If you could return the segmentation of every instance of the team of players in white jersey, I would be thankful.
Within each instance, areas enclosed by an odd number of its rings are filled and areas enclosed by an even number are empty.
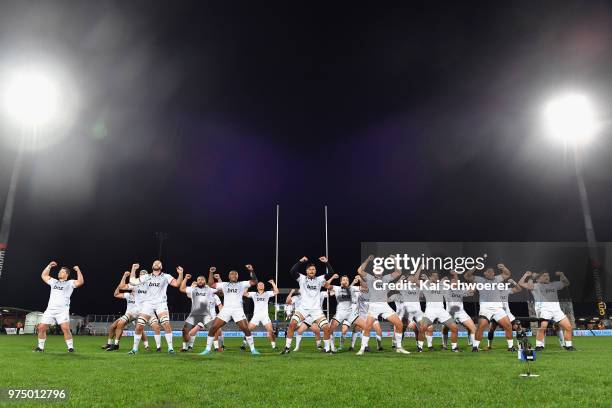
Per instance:
[[[291,268],[291,275],[299,284],[299,295],[292,291],[288,296],[285,312],[290,315],[283,354],[299,350],[302,333],[310,327],[317,336],[323,331],[323,350],[328,353],[336,353],[333,332],[341,325],[340,349],[344,348],[345,334],[352,328],[351,350],[355,347],[358,332],[362,335],[358,356],[369,351],[369,334],[375,330],[378,349],[382,350],[379,317],[388,321],[394,326],[393,346],[398,354],[410,354],[402,345],[404,331],[408,328],[415,332],[418,352],[423,352],[425,339],[431,351],[433,325],[437,322],[443,325],[443,347],[447,348],[447,337],[450,332],[451,351],[457,352],[458,323],[467,329],[472,350],[477,352],[485,329],[489,326],[489,347],[492,340],[492,332],[498,325],[504,329],[509,351],[514,351],[512,331],[520,328],[520,323],[510,312],[508,296],[524,288],[530,290],[535,300],[535,311],[542,325],[536,336],[536,349],[543,349],[546,326],[551,319],[559,326],[563,347],[573,351],[571,324],[561,309],[557,292],[570,284],[564,274],[558,271],[559,281],[551,282],[548,273],[536,274],[526,272],[518,283],[512,280],[510,271],[502,264],[498,265],[498,275],[493,268],[487,268],[481,276],[475,276],[473,270],[463,274],[463,281],[484,283],[509,282],[513,287],[504,292],[497,289],[479,291],[479,316],[477,326],[463,308],[463,298],[474,293],[462,290],[442,290],[434,284],[442,280],[437,272],[424,273],[420,269],[414,273],[405,273],[398,269],[388,275],[377,275],[367,270],[374,256],[370,256],[360,266],[352,283],[346,275],[341,277],[340,285],[330,285],[338,277],[325,257],[319,257],[327,272],[317,276],[317,266],[304,257]],[[164,331],[169,353],[174,353],[166,293],[169,285],[177,288],[191,300],[191,311],[183,327],[183,351],[192,350],[199,330],[208,329],[207,344],[201,355],[223,350],[222,327],[232,319],[244,333],[243,348],[249,347],[252,354],[258,355],[251,332],[260,324],[266,329],[272,348],[276,348],[276,341],[268,310],[269,300],[279,293],[274,280],[269,281],[273,290],[266,292],[264,282],[258,282],[252,265],[246,265],[250,280],[238,281],[238,271],[231,271],[225,283],[211,266],[208,279],[201,275],[188,287],[189,273],[183,278],[183,267],[176,267],[178,278],[163,272],[161,261],[155,260],[151,272],[142,271],[136,276],[140,264],[134,264],[130,272],[125,273],[115,291],[115,297],[126,299],[127,305],[125,314],[110,326],[106,350],[117,350],[124,327],[131,322],[136,322],[133,347],[129,354],[137,354],[141,340],[148,349],[144,326],[149,324],[154,330],[157,351],[161,351],[161,327]],[[50,277],[50,270],[58,264],[51,262],[40,276],[51,288],[49,303],[39,327],[38,351],[44,351],[47,326],[54,323],[61,325],[69,352],[74,350],[69,325],[69,303],[73,289],[84,285],[83,275],[76,265],[77,280],[69,280],[70,268],[62,268],[55,279]],[[424,281],[426,285],[409,285],[391,296],[383,284],[396,281],[417,282]],[[331,322],[327,320],[322,305],[328,294],[336,298],[336,312]],[[248,322],[243,307],[244,297],[252,298],[255,306],[252,320]],[[458,283],[460,275],[451,273],[447,279]],[[395,301],[396,310],[389,307],[389,301]],[[425,300],[425,311],[421,307],[421,299]],[[297,343],[292,350],[294,335]],[[256,292],[248,291],[256,285]],[[217,294],[222,294],[223,304]]]

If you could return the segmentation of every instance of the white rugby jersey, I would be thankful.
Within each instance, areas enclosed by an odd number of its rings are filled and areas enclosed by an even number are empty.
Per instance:
[[[446,291],[441,289],[434,289],[429,287],[436,284],[428,280],[424,282],[424,285],[421,290],[425,298],[426,302],[426,309],[444,309],[444,295]],[[440,286],[442,285],[441,280],[436,283]]]
[[[292,305],[294,308],[294,310],[298,308],[300,308],[299,307],[301,303],[301,295],[295,295],[297,296],[292,296],[291,301],[292,299]]]
[[[224,296],[224,307],[235,308],[242,308],[243,304],[243,296],[245,289],[248,289],[251,285],[249,281],[245,281],[231,282],[221,282],[216,284],[216,288],[222,291]]]
[[[469,295],[469,291],[465,290],[453,289],[444,291],[444,296],[446,303],[446,310],[453,313],[459,311],[464,310],[463,298]]]
[[[534,298],[535,304],[535,308],[539,309],[549,307],[555,307],[555,308],[559,306],[558,291],[562,290],[565,286],[564,282],[558,281],[547,283],[534,283],[534,289],[532,290],[532,294]]]
[[[200,315],[209,314],[209,310],[211,299],[214,296],[215,290],[207,286],[201,288],[197,287],[190,287],[186,288],[187,297],[191,299],[192,304],[190,314],[195,315]]]
[[[316,310],[321,308],[321,289],[325,284],[326,280],[324,275],[315,276],[314,278],[308,278],[306,275],[300,274],[297,280],[299,284],[300,288],[301,301],[300,308],[303,309],[314,309]]]
[[[126,292],[122,294],[124,299],[125,299],[127,304],[125,314],[133,314],[138,311],[139,307],[136,303],[136,296],[131,292]]]
[[[70,298],[76,284],[76,280],[69,280],[61,281],[54,278],[48,278],[47,284],[51,287],[49,299],[47,309],[58,310],[69,309],[70,303]]]
[[[254,303],[254,315],[268,315],[268,304],[270,298],[274,297],[274,291],[266,291],[262,293],[256,292],[248,292],[248,297],[252,299]]]
[[[337,304],[336,309],[342,311],[351,309],[353,303],[357,303],[355,292],[359,290],[354,286],[349,286],[345,288],[338,286],[334,285],[332,288]]]
[[[210,299],[209,308],[209,312],[212,318],[216,317],[217,313],[216,311],[216,307],[222,304],[221,300],[217,294],[213,294],[215,295]]]
[[[139,280],[146,290],[146,294],[144,296],[143,301],[153,303],[163,303],[167,301],[167,289],[168,285],[174,278],[170,275],[162,272],[158,275],[154,275],[153,273],[144,275],[139,278]]]
[[[497,289],[490,290],[479,290],[479,302],[481,307],[496,308],[503,308],[503,304],[501,300],[500,291]],[[480,276],[474,276],[474,283],[498,283],[503,281],[502,275],[496,275],[494,279],[490,280]]]

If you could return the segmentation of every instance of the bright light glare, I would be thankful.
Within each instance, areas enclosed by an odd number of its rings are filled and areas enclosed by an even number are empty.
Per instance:
[[[546,129],[550,136],[568,142],[575,144],[583,144],[588,142],[595,136],[599,129],[599,125],[594,108],[588,98],[583,95],[577,94],[566,94],[551,101],[545,106],[544,115]]]
[[[41,72],[24,70],[17,72],[7,81],[7,85],[4,94],[4,106],[7,113],[21,125],[28,126],[42,126],[48,124],[54,120],[56,116],[60,99],[58,84],[49,78]]]

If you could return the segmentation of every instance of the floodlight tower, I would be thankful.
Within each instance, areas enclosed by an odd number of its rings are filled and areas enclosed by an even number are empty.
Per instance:
[[[580,152],[581,148],[592,141],[599,131],[601,127],[594,107],[590,100],[584,95],[575,93],[567,93],[556,98],[547,103],[544,110],[544,122],[548,135],[562,142],[573,150],[575,169],[585,228],[587,243],[589,250],[589,263],[593,276],[598,313],[601,319],[605,319],[606,304],[603,298],[600,271],[600,263],[597,251],[597,243],[592,219],[587,191],[582,169],[582,158]]]

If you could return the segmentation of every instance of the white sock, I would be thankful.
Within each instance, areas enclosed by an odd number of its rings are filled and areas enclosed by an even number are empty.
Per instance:
[[[272,348],[276,348],[276,341],[271,341],[271,346]]]
[[[567,347],[571,347],[572,345],[572,341],[570,340],[566,340],[565,342],[565,346]]]
[[[457,343],[451,343],[451,346],[452,350],[458,349],[457,348]]]
[[[219,349],[219,341],[217,340],[213,340],[213,345],[214,349]]]
[[[475,339],[474,338],[472,345],[473,347],[478,348],[480,344],[480,341]]]
[[[474,333],[470,333],[468,339],[468,343],[469,345],[473,345],[475,341],[475,335]]]
[[[182,345],[182,349],[185,350],[187,350],[188,345],[187,345],[188,343],[184,341],[183,341]]]
[[[316,340],[316,346],[319,347],[321,346],[321,340]]]
[[[395,333],[394,339],[396,347],[397,348],[402,348],[402,334],[400,333]]]
[[[376,335],[376,340],[377,342],[381,342],[382,341],[382,337],[380,335]]]
[[[491,345],[491,339],[490,341],[487,337],[487,346],[490,347]]]
[[[369,341],[369,337],[362,335],[360,351],[364,351],[365,349],[368,345]]]
[[[302,339],[302,335],[299,335],[299,333],[296,337],[296,344],[295,348],[298,349],[300,348],[300,346]]]
[[[73,348],[73,340],[72,338],[68,340],[65,340],[66,344],[68,349]]]
[[[168,346],[168,350],[173,350],[173,337],[172,333],[165,333],[165,338]]]
[[[565,342],[564,339],[564,334],[563,330],[560,330],[557,332],[560,345],[563,346]]]
[[[424,342],[420,340],[417,340],[417,347],[422,349],[423,347]]]
[[[285,347],[290,349],[292,342],[293,339],[289,337],[286,338],[286,343]],[[297,341],[300,337],[299,334],[296,339],[296,344],[296,345],[299,344]]]
[[[115,339],[114,342],[115,345],[119,345],[119,339]]]
[[[324,340],[324,349],[326,352],[330,350],[330,340],[328,339],[326,340]]]
[[[107,345],[109,345],[113,344],[113,340],[112,338],[108,338],[107,341]]]
[[[513,344],[513,339],[507,339],[508,348],[512,348],[514,343]]]
[[[536,347],[544,347],[544,342],[539,340],[536,340]]]
[[[426,337],[427,346],[430,347],[434,346],[433,345],[433,336],[426,335],[425,337]]]
[[[252,335],[246,337],[246,342],[247,342],[249,346],[251,351],[253,351],[255,348],[254,341]]]
[[[218,338],[219,343],[221,347],[223,346],[224,342],[224,337],[222,333],[221,333],[219,337]]]
[[[161,334],[155,334],[154,337],[156,345],[157,348],[161,348]]]
[[[190,336],[190,339],[188,343],[188,347],[193,347],[194,345],[195,340],[197,336],[193,335],[195,336]]]
[[[351,337],[351,348],[354,348],[358,337],[359,337],[357,333],[356,335],[355,332]]]
[[[144,347],[147,348],[149,347],[149,343],[148,340],[144,340],[143,343]]]
[[[39,338],[38,341],[38,348],[42,349],[43,351],[45,347],[46,338],[42,339]]]
[[[140,334],[134,334],[134,341],[133,350],[138,350],[138,348],[142,335]]]
[[[207,339],[206,350],[210,351],[214,341],[214,336],[208,336]]]
[[[442,339],[442,345],[443,347],[447,347],[447,337],[443,336]]]

